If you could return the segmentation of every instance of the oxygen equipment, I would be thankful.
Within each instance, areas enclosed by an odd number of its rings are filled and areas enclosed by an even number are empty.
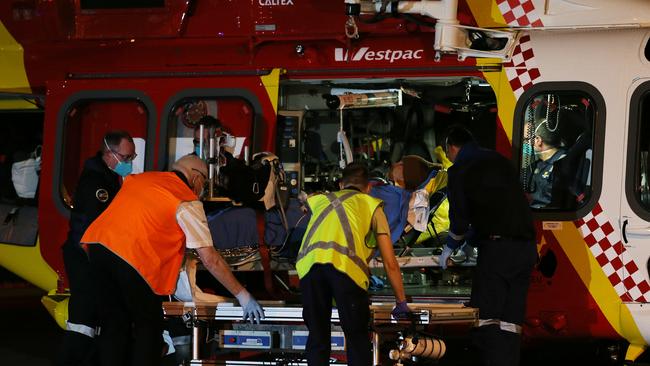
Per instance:
[[[389,355],[390,360],[398,361],[397,365],[403,365],[401,361],[415,357],[423,357],[437,360],[443,357],[446,351],[446,346],[443,341],[432,337],[428,337],[406,336],[400,343],[397,349],[390,350]]]

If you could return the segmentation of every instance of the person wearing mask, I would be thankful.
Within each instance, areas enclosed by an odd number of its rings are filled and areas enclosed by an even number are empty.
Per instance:
[[[461,126],[452,126],[449,131],[446,142],[447,155],[453,164],[448,171],[448,189],[450,228],[448,239],[439,258],[441,267],[445,268],[452,252],[467,240],[478,247],[478,257],[473,279],[470,305],[479,309],[479,326],[473,330],[473,339],[481,357],[481,365],[519,365],[521,330],[525,314],[525,304],[531,273],[537,258],[537,253],[532,215],[514,167],[510,161],[495,151],[479,147],[470,132]]]
[[[202,204],[199,199],[208,175],[206,163],[197,156],[187,155],[172,164],[172,172],[148,172],[127,177],[120,191],[111,204],[87,229],[81,240],[88,252],[91,264],[94,286],[103,290],[99,293],[101,335],[99,341],[100,365],[159,365],[163,346],[163,316],[161,295],[171,295],[174,291],[186,248],[195,250],[208,271],[236,297],[244,310],[244,319],[258,322],[264,316],[262,308],[246,289],[239,283],[222,257],[214,248]],[[128,347],[134,350],[129,361]]]
[[[367,194],[370,190],[368,169],[364,164],[352,163],[345,168],[339,185],[341,190],[337,192],[310,196],[307,201],[312,214],[297,258],[296,268],[300,279],[300,288],[302,292],[303,318],[309,331],[306,349],[308,365],[325,365],[329,363],[330,349],[332,299],[335,300],[345,337],[348,364],[352,366],[370,366],[372,361],[368,329],[370,317],[368,289],[370,277],[368,262],[377,246],[382,257],[384,267],[396,297],[397,304],[392,313],[395,318],[406,318],[410,312],[406,300],[400,271],[390,238],[390,230],[382,206],[382,201]]]
[[[132,138],[128,132],[120,130],[107,132],[102,140],[100,152],[86,161],[73,197],[73,204],[70,217],[68,237],[62,248],[65,268],[70,290],[68,306],[68,319],[62,349],[58,361],[58,365],[96,365],[94,339],[96,335],[97,313],[95,302],[96,292],[90,280],[90,269],[87,256],[79,244],[81,238],[86,229],[108,206],[119,190],[122,179],[131,173],[132,160],[136,157],[135,146]]]
[[[204,159],[206,159],[208,155],[208,149],[210,145],[209,141],[210,137],[210,130],[213,130],[213,136],[216,138],[220,137],[222,132],[222,126],[219,120],[209,115],[207,115],[202,117],[194,128],[193,135],[193,150],[192,155],[200,156]],[[200,126],[203,125],[203,145],[201,145],[201,133]]]
[[[566,149],[561,147],[561,143],[558,133],[549,129],[548,124],[545,120],[538,124],[531,136],[529,144],[532,148],[536,159],[532,164],[530,168],[531,173],[529,186],[530,200],[530,206],[534,208],[542,208],[547,206],[552,202],[554,174],[554,163],[566,156]],[[526,124],[527,129],[533,126],[530,124]]]

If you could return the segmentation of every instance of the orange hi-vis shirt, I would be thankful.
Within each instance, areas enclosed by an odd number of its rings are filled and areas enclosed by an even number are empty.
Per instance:
[[[192,190],[173,172],[148,172],[140,174],[127,176],[122,187],[109,206],[88,228],[81,239],[81,243],[92,245],[96,243],[103,245],[132,266],[146,281],[154,292],[159,295],[167,295],[174,292],[185,251],[185,236],[177,221],[176,214],[180,203],[184,201],[193,201],[198,199]]]

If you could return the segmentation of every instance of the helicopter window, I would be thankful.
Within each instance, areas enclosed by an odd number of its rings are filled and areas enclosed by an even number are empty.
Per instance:
[[[147,109],[141,102],[133,100],[80,100],[71,106],[66,113],[64,124],[61,164],[62,164],[60,193],[64,202],[69,209],[73,205],[72,201],[78,180],[84,166],[85,161],[103,150],[103,137],[109,130],[120,129],[129,132],[134,140],[137,155],[132,162],[134,175],[144,171],[148,115]]]
[[[38,146],[42,144],[43,118],[43,111],[6,111],[0,113],[0,120],[4,122],[0,124],[0,243],[24,246],[32,246],[36,245],[37,229],[37,200],[40,187],[40,162],[34,158]]]
[[[175,104],[169,118],[167,128],[168,136],[167,163],[170,164],[186,154],[199,154],[208,161],[214,161],[214,174],[224,164],[226,156],[241,159],[245,159],[250,156],[249,149],[252,145],[253,127],[255,112],[249,102],[242,98],[234,97],[195,97],[191,98],[184,98]],[[202,139],[199,131],[202,124],[204,132]],[[222,157],[217,163],[216,156]]]
[[[592,195],[593,129],[595,119],[594,102],[586,93],[573,91],[557,91],[537,94],[529,98],[524,108],[521,128],[520,175],[521,181],[533,209],[540,210],[572,211],[585,205]]]
[[[626,193],[631,206],[637,214],[647,220],[650,219],[650,159],[649,155],[650,147],[650,83],[644,83],[634,94],[632,98],[632,103],[629,134],[627,175],[626,182]]]

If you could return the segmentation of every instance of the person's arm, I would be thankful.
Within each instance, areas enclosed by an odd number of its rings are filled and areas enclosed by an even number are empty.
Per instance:
[[[187,248],[196,250],[203,264],[214,277],[232,294],[236,297],[243,309],[244,317],[244,321],[248,318],[259,323],[259,320],[264,318],[263,309],[252,296],[241,284],[234,276],[229,266],[222,257],[216,250],[213,245],[212,239],[202,205],[199,201],[182,202],[177,212],[177,221],[185,235]]]
[[[380,205],[374,212],[372,217],[371,228],[375,235],[380,254],[382,258],[383,265],[392,288],[395,294],[397,302],[405,302],[405,296],[400,268],[395,256],[391,239],[390,228],[382,206]]]
[[[393,250],[393,246],[389,235],[385,234],[378,234],[376,237],[384,268],[396,298],[396,302],[402,302],[406,301],[402,278],[399,265],[397,261]]]
[[[400,269],[394,253],[390,234],[390,230],[383,208],[379,207],[373,214],[372,223],[372,227],[376,237],[378,247],[383,260],[383,265],[396,298],[396,305],[391,312],[393,318],[399,320],[407,319],[411,316],[412,312],[407,303]]]
[[[242,291],[246,291],[239,281],[235,277],[232,272],[231,269],[220,254],[214,247],[200,247],[202,248],[195,248],[203,264],[208,270],[233,296],[237,296]]]
[[[70,216],[70,230],[68,239],[73,243],[78,243],[88,227],[108,206],[115,194],[112,184],[101,174],[86,168],[85,168],[76,186],[73,198],[73,206]]]
[[[470,226],[469,219],[469,213],[467,207],[467,201],[463,186],[463,180],[462,171],[456,170],[460,167],[454,167],[457,169],[448,170],[448,184],[447,188],[448,192],[449,212],[450,227],[446,244],[446,247],[453,250],[461,246],[465,240],[465,235],[468,231]]]

